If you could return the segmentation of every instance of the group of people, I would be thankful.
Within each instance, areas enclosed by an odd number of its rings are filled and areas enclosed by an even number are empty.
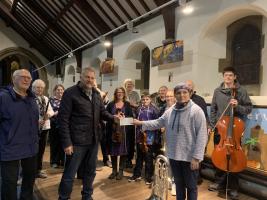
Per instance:
[[[44,96],[45,83],[41,80],[35,80],[32,84],[32,91],[30,88],[32,80],[30,73],[24,69],[16,70],[13,74],[12,79],[13,85],[0,89],[0,157],[2,182],[1,189],[2,200],[17,200],[17,180],[21,169],[22,182],[20,199],[33,200],[33,185],[36,177],[43,178],[47,176],[42,170],[42,161],[49,129],[51,152],[50,164],[53,168],[64,164],[64,170],[58,189],[58,199],[65,200],[70,199],[74,179],[78,169],[82,168],[83,185],[81,194],[83,200],[92,200],[93,188],[93,182],[96,175],[96,167],[99,142],[106,141],[100,145],[105,147],[105,163],[108,159],[107,155],[111,155],[112,171],[108,178],[120,180],[123,178],[123,172],[126,167],[132,167],[132,160],[136,151],[136,163],[132,176],[127,180],[131,182],[140,180],[144,160],[145,162],[145,182],[149,185],[153,182],[154,158],[158,155],[162,138],[166,139],[166,154],[169,159],[176,188],[176,199],[197,200],[197,186],[200,164],[203,159],[210,129],[215,129],[216,124],[227,105],[231,104],[234,109],[234,114],[242,118],[252,111],[252,105],[246,90],[238,84],[235,68],[229,67],[225,68],[223,72],[224,81],[219,87],[215,89],[211,105],[211,113],[208,117],[206,102],[194,90],[194,83],[190,80],[179,84],[171,91],[165,86],[160,87],[158,96],[154,99],[147,93],[141,94],[141,103],[138,93],[133,90],[135,84],[129,79],[125,80],[124,87],[119,87],[115,89],[112,101],[105,105],[103,100],[107,95],[96,88],[95,70],[90,67],[82,68],[80,81],[75,85],[65,90],[62,85],[56,85],[54,89],[54,96],[50,98]],[[225,173],[217,169],[215,184],[210,185],[209,190],[216,191],[221,191],[225,189]],[[231,174],[230,195],[231,199],[237,199],[238,175]],[[119,121],[125,117],[134,117],[133,126],[120,126]],[[215,132],[214,143],[218,144],[220,134]],[[232,97],[231,92],[232,88],[236,89],[237,97]],[[106,131],[103,131],[103,123],[106,127]],[[224,114],[229,115],[228,110]]]

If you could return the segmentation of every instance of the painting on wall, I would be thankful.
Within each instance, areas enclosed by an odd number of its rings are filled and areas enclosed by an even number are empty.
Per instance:
[[[183,60],[183,40],[178,40],[174,42],[163,46],[157,47],[152,50],[152,66],[164,65],[165,64],[178,62]]]
[[[102,74],[106,74],[113,73],[114,71],[115,60],[112,58],[106,58],[102,63],[101,61],[100,68],[100,73]]]

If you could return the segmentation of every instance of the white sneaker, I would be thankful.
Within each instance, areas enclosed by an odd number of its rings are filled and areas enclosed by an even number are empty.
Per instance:
[[[174,196],[176,196],[176,187],[175,183],[172,183],[171,195]]]

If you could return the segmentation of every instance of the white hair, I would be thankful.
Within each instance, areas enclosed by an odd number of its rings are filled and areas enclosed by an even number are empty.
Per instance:
[[[30,72],[26,69],[17,69],[19,70],[15,70],[12,75],[12,77],[18,76],[24,71],[28,72],[30,75]]]
[[[130,82],[134,85],[134,83],[132,79],[128,78],[126,79],[125,79],[123,84],[124,86],[125,88],[126,86],[126,84]]]
[[[36,79],[32,84],[32,87],[35,88],[38,86],[43,86],[45,89],[45,85],[46,86],[44,81],[40,79]]]

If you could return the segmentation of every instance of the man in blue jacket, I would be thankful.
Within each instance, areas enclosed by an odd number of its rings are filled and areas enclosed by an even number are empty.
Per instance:
[[[37,105],[35,101],[35,97],[29,89],[32,78],[31,77],[30,72],[24,69],[14,71],[12,79],[13,85],[0,90],[0,151],[1,173],[2,178],[1,195],[1,200],[17,200],[17,181],[20,164],[22,168],[22,182],[20,200],[33,200],[33,187],[35,178],[36,170],[38,146],[38,119],[39,113]]]

